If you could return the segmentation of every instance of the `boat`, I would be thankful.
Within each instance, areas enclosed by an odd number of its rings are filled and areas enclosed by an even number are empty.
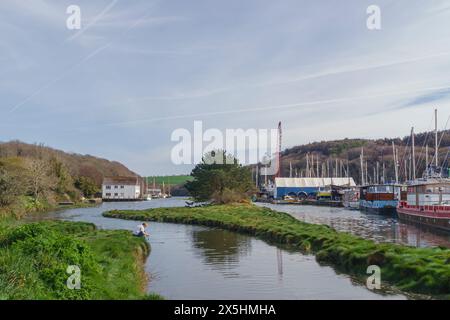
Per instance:
[[[284,196],[283,200],[286,202],[298,202],[298,200],[294,197],[289,195],[285,195],[287,196]]]
[[[401,220],[425,225],[450,232],[450,178],[444,172],[448,172],[448,167],[445,171],[443,167],[439,165],[438,156],[439,145],[438,143],[437,120],[437,110],[435,110],[435,153],[433,158],[434,163],[428,162],[428,149],[426,149],[426,165],[423,177],[419,179],[415,179],[408,184],[407,188],[406,197],[399,204],[397,211],[398,215]],[[412,131],[412,147],[414,151],[414,136]]]
[[[152,196],[151,195],[147,195],[145,200],[147,201],[151,201],[152,200]]]
[[[318,201],[323,200],[332,200],[332,190],[331,186],[327,186],[323,187],[319,187],[318,191],[316,193],[316,198]]]
[[[447,231],[450,231],[450,179],[446,178],[442,178],[440,179],[427,179],[423,181],[415,181],[414,184],[407,187],[407,197],[405,201],[401,201],[397,210],[398,215],[401,220],[422,224]]]
[[[360,188],[360,195],[359,206],[360,210],[366,211],[372,213],[383,215],[394,216],[396,215],[396,210],[398,206],[401,194],[401,190],[402,186],[395,184],[380,184],[378,185],[367,185]]]
[[[343,192],[342,203],[345,208],[353,210],[358,210],[359,208],[359,189],[355,188],[344,189]]]

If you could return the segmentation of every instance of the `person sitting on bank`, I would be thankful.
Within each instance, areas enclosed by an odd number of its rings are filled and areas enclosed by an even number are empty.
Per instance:
[[[145,223],[139,224],[135,233],[135,236],[142,237],[148,237],[149,235],[150,234],[146,232],[146,228],[148,227],[148,224],[144,222]]]

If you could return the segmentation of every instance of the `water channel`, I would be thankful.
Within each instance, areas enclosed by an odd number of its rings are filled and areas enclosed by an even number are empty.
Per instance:
[[[336,272],[332,267],[319,265],[313,256],[281,249],[253,237],[222,230],[198,226],[151,222],[149,229],[151,234],[150,241],[152,249],[145,266],[150,278],[148,291],[158,293],[169,299],[406,299],[406,295],[390,292],[372,291],[350,277]],[[134,230],[139,222],[106,218],[101,215],[104,211],[115,209],[144,209],[158,207],[184,206],[185,200],[181,198],[171,198],[140,202],[106,202],[97,207],[73,209],[46,214],[47,219],[59,219],[90,222],[103,229],[123,229]],[[323,222],[344,230],[344,222],[337,222],[330,218],[336,209],[309,207],[301,207],[302,212],[316,212],[313,214],[299,213],[300,208],[277,206],[277,210],[293,210],[292,214],[303,220],[310,221],[313,216],[320,216]],[[342,213],[343,218],[347,215],[351,217],[357,213]]]

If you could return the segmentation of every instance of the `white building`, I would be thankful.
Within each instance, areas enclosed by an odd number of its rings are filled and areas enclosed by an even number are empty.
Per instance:
[[[140,182],[138,177],[105,177],[103,181],[102,188],[102,196],[103,200],[109,201],[132,200],[139,199],[141,195],[141,189]]]

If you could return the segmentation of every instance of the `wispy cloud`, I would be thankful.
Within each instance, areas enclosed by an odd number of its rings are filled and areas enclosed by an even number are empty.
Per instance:
[[[222,128],[248,127],[270,128],[280,120],[286,125],[285,145],[293,145],[330,137],[349,136],[403,135],[414,122],[419,128],[429,109],[438,104],[443,114],[450,113],[450,21],[450,10],[446,1],[424,1],[420,2],[380,0],[379,4],[382,9],[382,31],[369,31],[366,27],[366,3],[356,0],[350,0],[335,7],[329,0],[316,2],[295,0],[269,1],[168,1],[126,0],[76,1],[82,10],[82,31],[71,31],[66,28],[66,7],[74,3],[68,0],[55,1],[35,0],[26,2],[5,0],[0,2],[0,109],[2,113],[0,131],[3,140],[17,138],[32,142],[37,141],[86,153],[94,153],[136,164],[136,170],[147,173],[151,170],[171,171],[171,164],[136,161],[144,149],[165,152],[171,148],[170,133],[176,126],[190,127],[192,120],[203,119],[211,126]]]
[[[404,105],[405,107],[414,106],[432,103],[449,98],[450,96],[450,88],[443,88],[427,94],[425,94],[420,96],[413,99],[409,102]]]

